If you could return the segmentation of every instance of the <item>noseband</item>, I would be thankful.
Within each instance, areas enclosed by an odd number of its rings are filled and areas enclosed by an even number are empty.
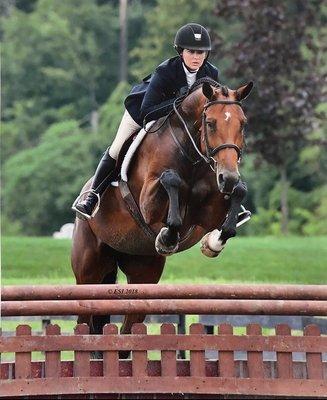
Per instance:
[[[220,151],[227,148],[231,148],[235,150],[238,156],[239,161],[242,155],[242,151],[236,144],[230,143],[225,143],[218,146],[212,149],[209,144],[207,128],[206,119],[206,110],[211,106],[215,104],[223,104],[227,105],[234,104],[241,106],[241,102],[232,100],[216,100],[207,102],[204,106],[202,114],[202,124],[204,128],[204,139],[206,151],[206,155],[202,154],[200,150],[196,144],[187,126],[185,121],[179,112],[174,101],[174,110],[179,119],[182,123],[184,128],[196,151],[201,158],[194,163],[204,160],[209,165],[211,169],[215,172],[215,168],[212,166],[212,162],[217,163],[217,162],[213,157]],[[172,137],[173,135],[174,140],[178,142],[180,147],[181,145],[171,129]],[[183,150],[183,154],[186,152]]]

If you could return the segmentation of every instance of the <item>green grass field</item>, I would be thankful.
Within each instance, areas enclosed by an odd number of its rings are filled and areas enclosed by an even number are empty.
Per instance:
[[[202,255],[198,245],[186,252],[167,258],[167,263],[161,282],[172,283],[289,283],[308,284],[321,284],[327,282],[327,242],[326,237],[304,238],[295,237],[281,238],[272,237],[256,238],[241,237],[230,240],[226,248],[218,258],[210,259]],[[74,283],[74,279],[70,264],[70,254],[71,240],[56,240],[51,238],[3,237],[2,242],[2,285],[19,284],[63,284]],[[4,331],[14,331],[18,324],[27,323],[32,327],[34,333],[41,330],[41,321],[29,321],[27,316],[25,320],[18,321],[0,320],[0,325]],[[53,320],[52,323],[59,323],[63,332],[72,334],[75,325],[75,321],[57,321]],[[159,333],[159,324],[151,324],[149,328],[149,334]],[[73,352],[62,352],[62,359],[73,359]],[[5,361],[11,361],[15,358],[13,353],[8,353],[2,356]],[[187,316],[187,325],[198,320],[198,316]],[[33,354],[33,360],[44,359],[44,354],[38,352]],[[234,329],[234,334],[243,334],[245,328],[238,327]],[[158,359],[159,352],[150,352],[149,359]],[[263,329],[265,335],[273,334],[271,329]],[[119,281],[124,283],[124,278],[121,273]]]
[[[161,282],[172,283],[280,283],[319,284],[327,283],[327,237],[261,237],[238,237],[230,240],[224,250],[218,258],[210,259],[202,255],[198,245],[187,251],[167,258],[167,262]],[[39,284],[74,283],[74,278],[70,265],[71,240],[57,240],[50,238],[20,237],[3,237],[2,242],[2,285],[21,284]],[[124,283],[124,276],[120,275],[119,281]]]

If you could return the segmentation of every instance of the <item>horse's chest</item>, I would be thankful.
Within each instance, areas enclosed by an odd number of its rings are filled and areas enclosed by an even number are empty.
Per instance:
[[[191,202],[196,203],[200,203],[204,202],[206,198],[212,194],[212,188],[207,182],[203,181],[199,181],[193,184],[190,191]]]

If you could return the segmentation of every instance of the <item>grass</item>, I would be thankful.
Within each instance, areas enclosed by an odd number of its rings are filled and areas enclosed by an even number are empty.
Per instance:
[[[241,237],[231,240],[218,258],[212,259],[203,256],[198,245],[187,251],[167,258],[167,262],[161,282],[170,283],[277,283],[321,284],[327,282],[327,271],[326,267],[327,253],[327,242],[326,237],[289,237],[285,238],[269,237],[256,238],[252,237]],[[74,278],[70,265],[71,240],[55,240],[51,238],[13,237],[3,237],[2,242],[2,285],[42,284],[65,284],[74,283]],[[25,321],[16,321],[2,320],[2,331],[14,331],[18,324],[27,323],[31,326],[33,332],[41,331],[41,321],[29,321],[27,317]],[[53,320],[52,323],[59,323],[62,331],[71,334],[76,323],[72,321],[57,321]],[[159,325],[154,324],[149,326],[149,334],[159,333]],[[73,352],[62,352],[62,359],[73,359]],[[187,316],[187,325],[198,320],[198,316]],[[11,352],[3,355],[5,361],[12,360],[14,356]],[[44,354],[35,352],[32,359],[44,359]],[[234,334],[244,334],[244,328],[234,328]],[[263,335],[273,334],[272,329],[263,329]],[[157,359],[159,353],[151,351],[150,358]],[[125,277],[121,274],[118,281],[123,282]]]
[[[326,283],[327,279],[327,242],[326,237],[240,237],[231,240],[219,257],[212,259],[203,256],[198,245],[189,250],[167,258],[167,261],[161,282],[170,283],[280,283],[315,284]],[[70,265],[71,240],[57,240],[50,238],[22,237],[3,237],[2,242],[2,285],[21,284],[66,284],[75,283],[73,274]],[[121,273],[119,281],[123,282],[124,278]]]

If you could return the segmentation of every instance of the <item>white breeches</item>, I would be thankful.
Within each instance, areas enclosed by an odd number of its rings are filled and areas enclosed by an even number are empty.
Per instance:
[[[133,119],[130,115],[126,109],[120,123],[116,136],[109,149],[109,155],[113,158],[117,160],[120,151],[122,146],[127,139],[141,128]]]

